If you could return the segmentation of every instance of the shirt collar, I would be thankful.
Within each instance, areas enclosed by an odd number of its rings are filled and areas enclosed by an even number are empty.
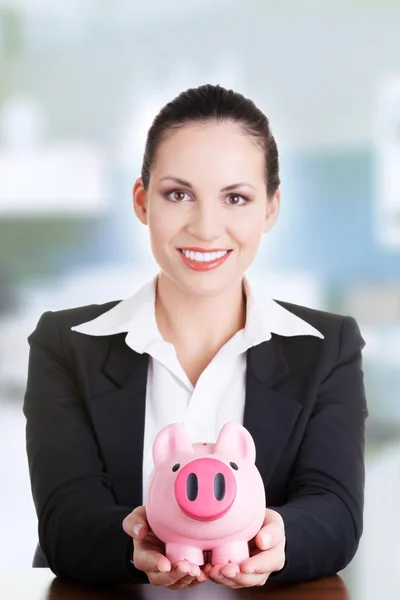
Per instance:
[[[158,328],[155,315],[155,295],[157,279],[157,274],[133,295],[121,301],[109,310],[94,319],[72,327],[73,331],[95,336],[104,336],[127,332],[126,343],[138,353],[149,352],[150,346],[167,343],[163,340]],[[271,338],[272,333],[287,337],[292,336],[312,335],[323,339],[324,335],[308,323],[283,307],[263,292],[258,292],[246,275],[243,280],[244,289],[247,301],[245,329],[235,335],[240,334],[241,345],[241,352]]]

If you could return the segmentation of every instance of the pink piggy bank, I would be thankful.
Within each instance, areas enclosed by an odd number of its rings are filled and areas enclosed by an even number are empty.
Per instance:
[[[231,563],[239,564],[249,556],[248,541],[256,535],[263,524],[266,506],[265,491],[261,476],[255,464],[255,444],[248,430],[238,423],[230,422],[223,426],[215,443],[192,443],[182,424],[174,423],[162,429],[155,438],[153,449],[154,467],[150,476],[147,491],[146,511],[149,524],[155,535],[166,544],[166,557],[172,562],[184,559],[198,565],[204,564],[203,550],[212,551],[211,565]]]

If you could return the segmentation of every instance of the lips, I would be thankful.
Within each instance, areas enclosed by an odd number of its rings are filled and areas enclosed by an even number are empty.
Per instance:
[[[196,248],[182,248],[178,250],[184,264],[193,270],[202,272],[214,269],[222,265],[228,258],[233,250],[221,249],[215,249],[204,251],[204,249]]]

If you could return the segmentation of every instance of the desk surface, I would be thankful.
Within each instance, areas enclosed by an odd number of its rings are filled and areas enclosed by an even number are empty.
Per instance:
[[[216,584],[210,581],[194,588],[180,591],[172,591],[165,588],[153,586],[149,584],[137,585],[123,585],[107,588],[96,588],[59,580],[49,569],[40,569],[35,569],[10,570],[6,572],[0,572],[0,598],[10,600],[165,600],[175,598],[182,600],[191,599],[225,600],[227,598],[237,598],[241,600],[256,596],[260,600],[264,597],[270,600],[349,600],[349,596],[346,586],[338,575],[313,581],[294,584],[283,584],[275,582],[269,582],[263,587],[234,590]]]

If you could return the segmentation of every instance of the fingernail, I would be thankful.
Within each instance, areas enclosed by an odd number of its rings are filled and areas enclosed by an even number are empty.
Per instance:
[[[178,573],[183,574],[187,574],[188,572],[188,570],[187,569],[182,567],[178,567],[177,569]]]
[[[269,534],[264,534],[262,537],[262,544],[264,548],[271,546],[272,542],[272,536]]]
[[[140,531],[142,527],[142,524],[138,523],[133,526],[133,533],[136,538],[138,536]]]

